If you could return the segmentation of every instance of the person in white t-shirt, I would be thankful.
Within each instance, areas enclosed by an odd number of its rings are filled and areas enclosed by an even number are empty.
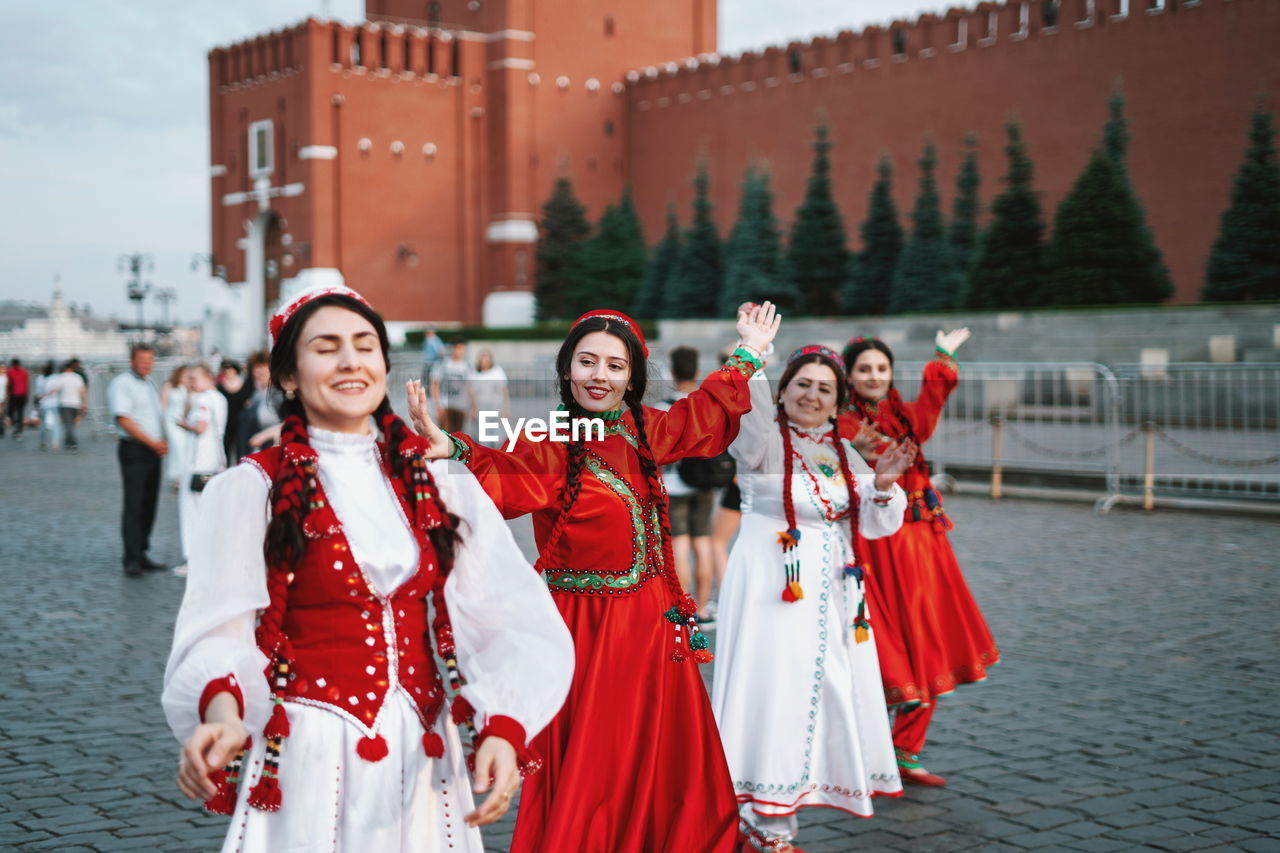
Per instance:
[[[35,381],[35,394],[40,420],[40,429],[39,433],[41,450],[59,450],[62,445],[62,431],[59,407],[59,396],[55,387],[61,375],[54,361],[48,361],[39,377]]]
[[[486,349],[479,353],[471,384],[474,406],[472,417],[478,420],[481,412],[496,412],[499,417],[510,418],[510,406],[507,376],[503,368],[495,364],[492,352]]]
[[[87,395],[85,382],[77,371],[78,361],[73,359],[65,363],[62,371],[50,379],[45,388],[45,395],[55,395],[58,414],[61,423],[66,450],[78,452],[78,444],[75,432],[75,428],[87,410]]]
[[[178,484],[180,533],[183,552],[183,565],[175,569],[179,574],[183,574],[193,538],[199,503],[204,485],[212,476],[226,468],[226,456],[222,441],[227,415],[226,399],[216,390],[213,373],[205,363],[199,361],[187,369],[187,391],[185,412],[175,425],[189,435],[184,445],[187,458],[182,468],[184,473]]]

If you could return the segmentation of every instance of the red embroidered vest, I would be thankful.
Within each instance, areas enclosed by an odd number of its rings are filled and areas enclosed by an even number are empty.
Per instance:
[[[283,626],[291,647],[290,675],[284,699],[340,713],[369,737],[374,736],[380,711],[390,691],[401,690],[417,709],[425,730],[432,731],[446,696],[431,648],[431,625],[426,598],[443,579],[431,540],[407,521],[407,506],[394,488],[403,521],[415,536],[420,549],[418,572],[385,597],[354,561],[346,538],[336,521],[307,540],[307,547],[290,585]],[[277,446],[246,457],[272,483],[281,462],[281,450]],[[328,503],[319,482],[316,497]]]

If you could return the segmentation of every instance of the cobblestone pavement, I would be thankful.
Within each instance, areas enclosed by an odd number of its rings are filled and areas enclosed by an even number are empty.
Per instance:
[[[800,842],[809,853],[840,851],[1073,850],[1280,850],[1280,662],[1275,611],[1280,524],[1254,519],[1169,512],[1146,516],[1131,510],[1095,517],[1085,505],[956,498],[950,502],[956,548],[1006,658],[987,684],[967,687],[943,701],[926,755],[931,769],[950,778],[946,790],[909,789],[904,798],[879,802],[875,820],[859,820],[827,809],[803,810]],[[225,824],[180,797],[172,781],[177,752],[158,705],[161,674],[184,582],[168,573],[127,580],[119,568],[119,483],[111,440],[86,441],[81,455],[42,454],[31,436],[0,441],[0,647],[7,670],[0,693],[0,850],[216,850]],[[155,555],[178,558],[175,500],[165,494],[157,527]],[[505,850],[511,819],[485,833],[491,850]],[[527,543],[528,524],[516,528]]]

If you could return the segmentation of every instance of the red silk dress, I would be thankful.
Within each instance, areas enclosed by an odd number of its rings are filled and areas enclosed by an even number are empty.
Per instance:
[[[638,451],[634,418],[626,412],[605,424],[604,441],[590,441],[578,495],[562,533],[546,552],[548,536],[559,517],[567,463],[567,443],[521,439],[511,452],[485,447],[464,436],[455,436],[460,456],[508,520],[531,512],[545,580],[575,642],[576,666],[569,694],[560,712],[529,746],[544,758],[544,769],[526,779],[511,848],[512,853],[632,853],[733,851],[740,841],[734,789],[705,687],[695,662],[672,660],[680,646],[673,623],[664,617],[676,600],[665,578],[660,526]],[[737,435],[740,417],[751,408],[747,383],[754,366],[735,359],[707,377],[698,390],[665,411],[645,407],[646,435],[658,466],[689,456],[708,457],[722,453]]]
[[[870,564],[867,588],[887,705],[900,707],[932,705],[935,697],[952,692],[958,684],[985,680],[987,668],[999,661],[999,653],[982,615],[969,590],[945,532],[949,525],[922,458],[898,480],[908,497],[905,523],[896,535],[860,542]],[[908,432],[922,448],[935,429],[947,398],[957,385],[959,371],[953,359],[942,356],[926,364],[920,392],[914,402],[884,399],[875,404],[857,400],[842,416],[844,434],[854,435],[864,417],[870,417],[884,437],[898,440]],[[919,743],[909,751],[917,752],[924,739],[921,731]]]

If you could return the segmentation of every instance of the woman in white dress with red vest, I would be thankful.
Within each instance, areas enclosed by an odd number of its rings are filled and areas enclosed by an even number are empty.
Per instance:
[[[566,695],[572,674],[572,640],[540,579],[523,557],[497,510],[468,471],[424,458],[425,444],[392,413],[386,397],[388,339],[382,321],[357,293],[334,286],[306,292],[273,319],[272,379],[286,394],[281,444],[212,479],[205,491],[190,557],[190,575],[165,676],[163,703],[172,731],[183,744],[178,782],[183,793],[232,818],[223,851],[483,851],[477,827],[503,815],[523,773],[538,767],[526,744],[553,717]],[[474,791],[491,793],[477,808],[460,728],[474,733]]]

